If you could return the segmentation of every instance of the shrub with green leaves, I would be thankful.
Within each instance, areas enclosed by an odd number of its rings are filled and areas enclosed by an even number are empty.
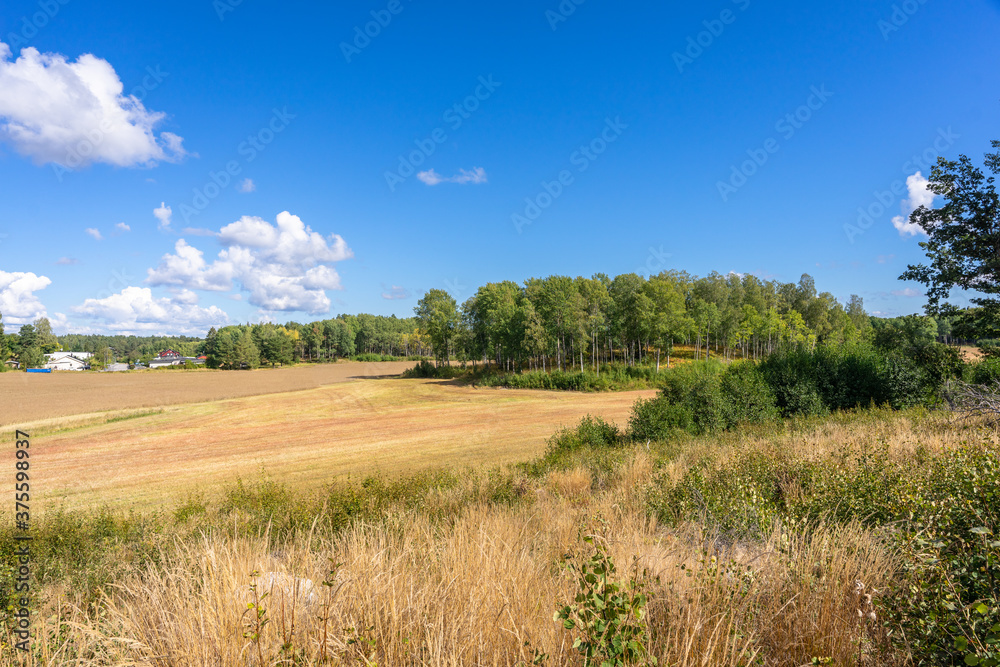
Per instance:
[[[627,665],[655,664],[656,660],[647,650],[648,635],[644,619],[648,596],[643,579],[635,565],[629,580],[624,584],[613,580],[616,567],[601,539],[593,535],[583,536],[583,542],[593,546],[593,554],[585,559],[568,556],[564,559],[565,568],[577,579],[578,590],[573,603],[562,607],[555,612],[554,621],[561,621],[565,629],[581,633],[574,640],[573,646],[584,658],[584,667],[623,667]]]
[[[726,425],[731,427],[741,423],[763,423],[777,420],[779,414],[773,392],[757,366],[748,362],[738,362],[731,365],[722,376],[720,383],[720,389],[725,401],[724,409]]]

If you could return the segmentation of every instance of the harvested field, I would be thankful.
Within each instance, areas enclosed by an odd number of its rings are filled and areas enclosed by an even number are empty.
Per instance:
[[[298,488],[315,487],[345,475],[412,473],[423,468],[507,463],[531,458],[543,451],[547,439],[560,427],[574,425],[588,412],[623,425],[636,398],[655,395],[653,391],[589,394],[561,392],[476,389],[445,381],[376,379],[330,385],[311,390],[168,407],[129,418],[103,419],[97,424],[32,436],[33,490],[49,508],[62,498],[67,506],[126,505],[149,507],[199,492],[209,496],[239,477],[258,478],[262,469],[274,479]]]
[[[302,390],[363,378],[394,376],[413,366],[414,362],[362,363],[348,362],[251,371],[229,372],[200,370],[188,371],[159,369],[125,373],[87,373],[63,372],[50,374],[0,373],[0,425],[18,425],[39,420],[106,411],[148,408]]]

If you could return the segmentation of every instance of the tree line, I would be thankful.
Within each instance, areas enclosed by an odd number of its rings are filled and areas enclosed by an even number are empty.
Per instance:
[[[648,278],[632,273],[615,276],[597,274],[590,278],[558,276],[529,279],[522,285],[509,281],[486,284],[460,306],[449,293],[436,289],[428,291],[414,310],[422,330],[428,337],[438,364],[453,357],[466,361],[482,361],[508,370],[596,368],[605,363],[669,365],[674,344],[692,345],[696,358],[761,358],[785,343],[814,349],[817,343],[855,341],[871,326],[860,296],[854,295],[843,305],[829,292],[818,293],[813,278],[805,273],[797,284],[763,280],[752,275],[714,273],[700,278],[681,271],[666,271]]]

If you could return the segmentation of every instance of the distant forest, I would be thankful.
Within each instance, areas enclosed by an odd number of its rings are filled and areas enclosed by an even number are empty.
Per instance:
[[[524,368],[555,369],[583,368],[609,362],[669,364],[674,344],[693,346],[696,357],[760,357],[787,343],[806,347],[857,340],[894,321],[868,316],[861,298],[853,294],[845,305],[828,292],[818,292],[812,277],[804,274],[797,284],[762,280],[752,275],[714,273],[700,278],[678,271],[668,271],[648,278],[632,273],[611,278],[601,273],[590,278],[555,276],[527,280],[523,285],[508,281],[484,285],[461,305],[444,290],[430,290],[420,301],[413,317],[349,315],[306,323],[232,325],[207,331],[206,337],[54,334],[45,317],[13,334],[4,335],[0,313],[0,359],[19,359],[22,368],[42,365],[45,354],[59,350],[94,353],[97,368],[108,362],[146,362],[168,348],[186,356],[207,355],[209,367],[232,369],[286,364],[302,361],[330,361],[347,357],[427,357],[489,362],[511,370]],[[959,318],[910,317],[898,319],[898,326],[920,326],[946,343],[953,336],[973,339],[991,334],[954,328]]]

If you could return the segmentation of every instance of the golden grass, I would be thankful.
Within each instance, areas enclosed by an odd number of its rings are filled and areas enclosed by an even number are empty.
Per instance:
[[[551,434],[590,413],[624,424],[634,401],[652,391],[592,394],[472,388],[442,381],[390,379],[337,384],[311,390],[163,408],[157,413],[40,435],[32,433],[33,492],[43,508],[61,500],[68,507],[130,504],[148,508],[198,492],[209,496],[238,477],[256,478],[262,469],[272,478],[296,489],[316,487],[347,475],[410,473],[425,468],[508,463],[538,456]]]
[[[137,569],[101,606],[98,618],[76,611],[70,633],[108,664],[192,666],[288,664],[289,650],[314,665],[324,656],[337,665],[529,665],[535,649],[550,654],[549,665],[581,665],[572,645],[573,635],[552,620],[555,607],[573,601],[575,583],[556,565],[567,552],[585,553],[578,538],[581,527],[596,530],[619,567],[619,578],[627,579],[632,562],[657,580],[647,619],[656,640],[650,648],[662,666],[735,666],[754,664],[797,667],[816,657],[833,657],[833,664],[870,664],[871,624],[857,615],[869,611],[857,581],[869,592],[882,588],[894,569],[893,556],[857,525],[806,531],[779,525],[764,543],[728,544],[695,524],[667,530],[641,513],[641,489],[653,473],[642,453],[624,467],[605,491],[572,500],[540,488],[531,503],[514,509],[478,504],[448,522],[434,522],[425,511],[399,515],[387,524],[358,524],[331,540],[307,537],[274,550],[262,534],[226,539],[209,536],[163,554],[163,565]],[[281,584],[263,591],[268,623],[257,643],[243,635],[250,629],[253,572],[282,574],[278,581],[309,580],[319,592],[312,599]],[[570,471],[566,480],[587,476]]]

